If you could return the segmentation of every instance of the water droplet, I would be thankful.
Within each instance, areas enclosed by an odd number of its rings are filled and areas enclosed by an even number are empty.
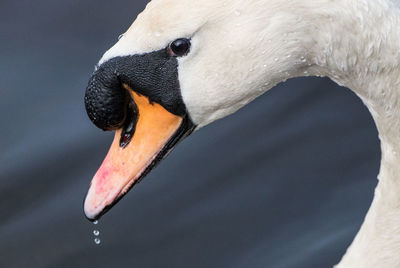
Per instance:
[[[95,225],[99,224],[98,223],[98,220],[97,220],[92,223]]]
[[[121,34],[120,36],[119,34],[118,40],[120,40],[124,35],[125,34]]]
[[[252,67],[249,71],[249,72],[253,72],[254,70]]]
[[[266,64],[262,66],[265,68],[268,66]]]
[[[241,12],[239,10],[235,10],[234,12],[236,16],[240,16],[241,14]]]
[[[95,238],[94,241],[96,245],[99,245],[101,242],[100,238]]]
[[[266,54],[266,50],[265,49],[262,53],[263,55]]]
[[[305,62],[307,61],[305,57],[303,55],[300,59],[300,61],[304,63]]]
[[[275,58],[274,60],[276,63],[279,59],[280,58]]]
[[[159,37],[160,35],[161,37],[161,33],[157,31],[156,33],[155,31],[155,36]]]
[[[95,236],[99,236],[100,232],[99,230],[94,230],[93,233]]]

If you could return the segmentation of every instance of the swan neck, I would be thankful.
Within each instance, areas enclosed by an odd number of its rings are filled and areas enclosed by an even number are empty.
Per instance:
[[[351,89],[360,97],[371,113],[378,129],[382,154],[380,171],[378,177],[378,182],[372,204],[358,233],[337,267],[343,268],[352,267],[400,267],[400,114],[400,11],[388,0],[379,0],[373,1],[361,0],[355,1],[345,0],[329,1],[331,7],[312,14],[312,21],[323,21],[315,27],[317,34],[310,34],[311,38],[308,43],[313,44],[309,54],[313,61],[308,71],[313,75],[327,76],[338,83]]]

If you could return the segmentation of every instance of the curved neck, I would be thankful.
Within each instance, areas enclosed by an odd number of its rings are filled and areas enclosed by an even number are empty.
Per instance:
[[[305,5],[303,12],[307,12],[307,16],[310,20],[306,32],[309,39],[305,41],[311,49],[306,52],[310,59],[306,72],[311,75],[328,76],[339,84],[350,88],[361,98],[371,112],[377,126],[381,143],[382,155],[378,186],[375,191],[375,197],[363,224],[358,234],[337,267],[400,267],[400,108],[400,14],[397,8],[388,0],[344,0],[330,1],[320,0],[325,3],[319,8],[310,3],[313,7]]]

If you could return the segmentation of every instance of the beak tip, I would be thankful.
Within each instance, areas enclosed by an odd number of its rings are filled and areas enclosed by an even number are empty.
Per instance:
[[[87,215],[85,211],[85,216],[88,221],[93,222],[97,220],[99,219],[96,217],[88,216],[88,213]]]
[[[100,214],[94,207],[90,205],[90,201],[89,203],[87,196],[84,203],[84,212],[85,216],[88,220],[92,222],[98,220],[100,218]]]

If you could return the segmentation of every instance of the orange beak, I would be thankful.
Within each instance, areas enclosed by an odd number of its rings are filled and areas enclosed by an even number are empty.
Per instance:
[[[193,131],[193,126],[188,118],[175,115],[169,112],[159,104],[152,102],[146,97],[135,92],[126,85],[123,86],[127,89],[137,109],[137,117],[136,126],[132,138],[126,141],[124,135],[124,130],[120,129],[116,131],[115,136],[110,149],[105,159],[92,180],[84,205],[84,209],[86,216],[89,220],[96,220],[116,203],[142,178],[161,160],[170,152],[177,143]]]

